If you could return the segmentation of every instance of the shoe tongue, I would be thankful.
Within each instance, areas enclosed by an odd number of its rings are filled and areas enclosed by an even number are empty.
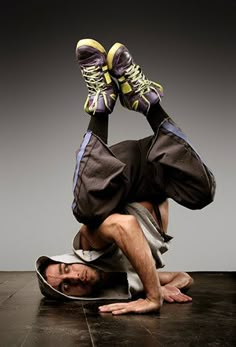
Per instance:
[[[81,52],[79,52],[79,54],[77,56],[78,61],[81,65],[86,66],[102,65],[105,61],[105,57],[103,54],[95,52],[83,51]]]
[[[124,61],[128,64],[130,64],[132,62],[132,58],[130,54],[126,51],[125,51],[121,54],[120,59],[120,60]]]
[[[98,67],[102,65],[104,63],[99,60],[101,59],[91,59],[93,60],[89,59],[91,60],[88,59],[88,60],[80,62],[80,65],[84,67],[91,67],[93,66]]]
[[[120,76],[124,74],[127,69],[128,68],[132,65],[133,61],[133,60],[129,53],[125,51],[121,53],[116,63],[115,69],[118,76]]]

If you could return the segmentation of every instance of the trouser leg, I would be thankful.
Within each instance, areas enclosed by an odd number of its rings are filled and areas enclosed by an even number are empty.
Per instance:
[[[122,210],[123,205],[128,202],[148,200],[159,203],[167,198],[171,198],[180,204],[191,209],[200,209],[207,205],[213,200],[215,192],[215,181],[212,173],[191,145],[183,133],[158,104],[151,108],[147,118],[155,134],[137,141],[131,140],[121,142],[109,148],[101,138],[102,134],[94,126],[90,126],[77,153],[77,162],[74,177],[74,193],[73,212],[78,221],[85,224],[97,226],[110,214]],[[107,128],[103,125],[103,130]]]
[[[156,132],[151,145],[147,150],[147,161],[152,164],[153,180],[153,187],[158,189],[160,185],[162,187],[167,197],[171,198],[181,205],[191,209],[201,209],[213,201],[215,193],[215,180],[213,174],[203,161],[200,156],[195,150],[183,132],[173,121],[170,117],[165,117],[166,114],[159,104],[158,107],[152,109],[152,116],[157,119],[163,119],[160,125],[153,130]]]
[[[85,134],[80,148],[76,154],[76,165],[73,182],[74,202],[73,200],[72,208],[74,215],[79,222],[92,226],[97,226],[111,213],[119,210],[120,205],[124,202],[129,190],[129,179],[125,172],[126,164],[120,160],[114,154],[107,145],[108,117],[104,117],[100,115],[91,119],[86,134]]]

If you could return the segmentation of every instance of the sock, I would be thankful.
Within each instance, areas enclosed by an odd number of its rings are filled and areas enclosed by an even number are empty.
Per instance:
[[[97,116],[91,116],[90,122],[88,126],[88,130],[90,130],[96,135],[101,138],[102,141],[107,144],[108,138],[108,121],[109,115],[107,114],[101,114]]]
[[[155,133],[156,133],[160,126],[160,125],[165,119],[170,118],[166,112],[164,111],[159,102],[150,107],[150,109],[146,117],[150,125],[154,132]]]

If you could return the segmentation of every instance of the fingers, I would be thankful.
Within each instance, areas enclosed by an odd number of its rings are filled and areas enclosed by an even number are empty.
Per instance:
[[[185,299],[185,301],[192,301],[192,298],[189,296],[185,294],[181,293],[182,295]]]
[[[141,313],[156,312],[160,310],[161,304],[162,303],[152,302],[147,299],[139,299],[139,300],[128,302],[114,303],[106,305],[100,306],[99,309],[100,313],[111,313],[114,315],[119,315],[131,313],[136,313],[134,314]],[[185,294],[184,295],[181,291],[177,291],[179,292],[165,294],[164,296],[164,300],[170,303],[184,303],[192,301],[192,298]]]
[[[170,303],[176,301],[169,295],[165,295],[164,298],[165,301],[170,302]]]
[[[185,297],[184,297],[180,294],[179,294],[175,296],[175,302],[181,303],[182,302],[186,302],[187,301]]]
[[[139,312],[138,311],[137,304],[133,304],[133,302],[129,302],[131,303],[117,303],[101,306],[99,307],[99,311],[102,313],[111,313],[114,315]]]
[[[183,293],[182,293],[180,289],[174,286],[168,284],[162,287],[162,288],[164,296],[164,300],[171,303],[174,302],[183,303],[192,301],[192,298],[189,296]]]
[[[192,301],[192,298],[182,293],[181,292],[178,296],[178,297],[181,301],[178,302],[187,302]]]
[[[114,315],[118,315],[130,313],[136,313],[134,314],[141,313],[156,312],[160,310],[161,304],[161,303],[157,301],[151,301],[147,299],[141,299],[134,301],[130,302],[116,303],[105,305],[99,307],[99,311],[102,313],[110,313],[110,312]]]
[[[99,311],[102,312],[113,312],[111,313],[118,311],[118,312],[121,311],[125,310],[125,309],[128,304],[129,303],[113,303],[115,304],[104,305],[99,307]]]
[[[164,300],[171,303],[172,302],[177,302],[179,303],[184,302],[188,302],[192,301],[192,298],[180,292],[181,293],[175,294],[165,295],[164,299],[166,299]]]

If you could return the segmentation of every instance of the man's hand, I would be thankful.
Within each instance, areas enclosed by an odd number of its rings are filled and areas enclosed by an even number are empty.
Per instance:
[[[162,305],[162,301],[155,301],[147,298],[145,299],[139,299],[135,301],[119,303],[115,303],[101,306],[99,307],[99,311],[102,313],[106,313],[108,312],[113,314],[114,315],[118,315],[130,313],[141,314],[149,313],[154,312],[158,312],[160,309]]]
[[[192,301],[192,299],[191,297],[187,295],[182,293],[177,287],[170,285],[166,284],[168,285],[163,286],[162,289],[162,293],[164,297],[164,300],[171,303],[172,302],[180,302],[178,303],[184,302],[188,302]]]

